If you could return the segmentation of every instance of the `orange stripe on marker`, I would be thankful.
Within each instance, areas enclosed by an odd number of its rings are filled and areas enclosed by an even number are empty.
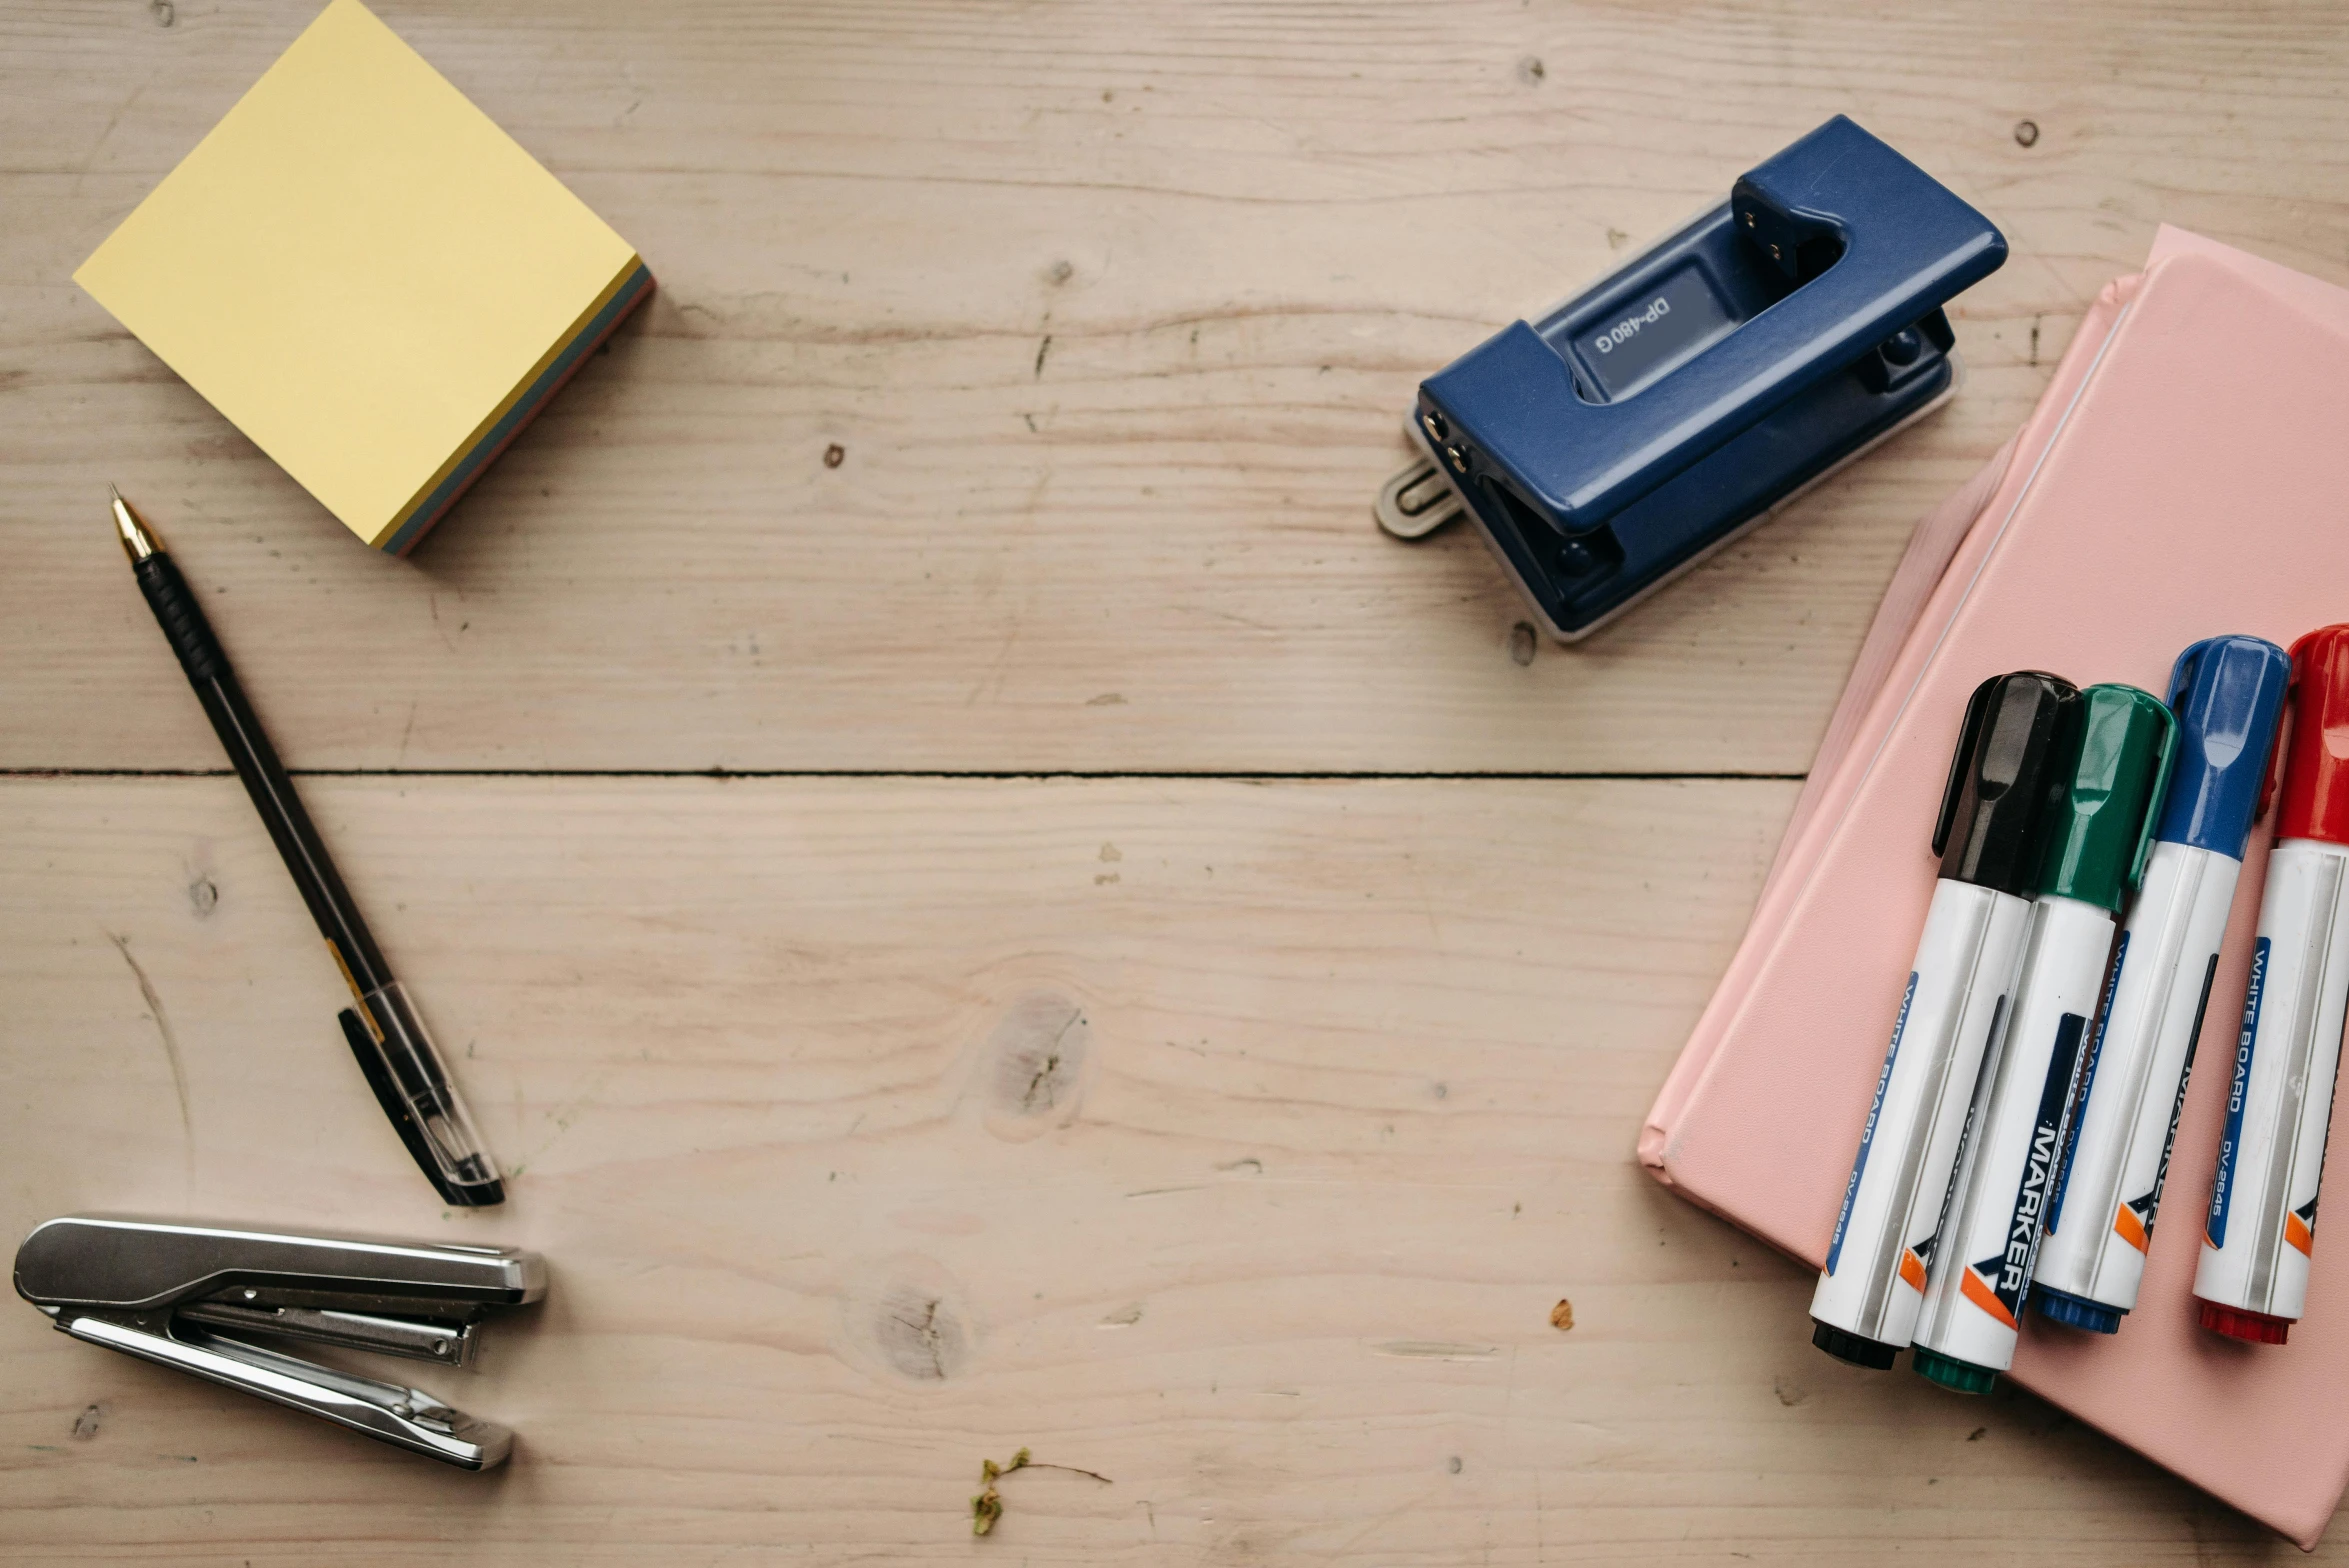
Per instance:
[[[2148,1250],[2148,1236],[2142,1221],[2130,1207],[2124,1203],[2116,1209],[2113,1230],[2133,1247],[2142,1253]]]
[[[2286,1215],[2285,1238],[2290,1245],[2312,1257],[2313,1237],[2310,1227],[2294,1212]]]
[[[1903,1254],[1899,1270],[1901,1278],[1922,1294],[1925,1290],[1927,1282],[1926,1271],[1921,1259],[1913,1249],[1906,1249]]]
[[[1969,1300],[2010,1329],[2017,1326],[2013,1315],[1977,1271],[1970,1267],[1964,1269],[1961,1279],[1961,1292]]]

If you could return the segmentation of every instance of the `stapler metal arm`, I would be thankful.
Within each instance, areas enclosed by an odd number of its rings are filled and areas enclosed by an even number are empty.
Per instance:
[[[534,1254],[508,1249],[287,1234],[144,1219],[72,1216],[46,1222],[26,1239],[15,1259],[15,1288],[68,1334],[316,1415],[405,1449],[472,1471],[495,1467],[509,1455],[511,1432],[453,1409],[425,1391],[325,1367],[248,1341],[245,1334],[306,1341],[456,1365],[470,1361],[477,1325],[488,1312],[539,1300],[545,1292],[545,1269]]]

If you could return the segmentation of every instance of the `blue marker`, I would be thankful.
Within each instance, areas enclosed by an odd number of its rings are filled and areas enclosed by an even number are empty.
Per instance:
[[[2282,648],[2252,636],[2227,636],[2196,643],[2179,655],[2168,691],[2180,728],[2178,759],[2142,882],[2127,918],[2110,998],[2085,1067],[2072,1140],[2040,1249],[2033,1300],[2042,1315],[2074,1327],[2111,1334],[2135,1305],[2182,1106],[2242,868],[2242,858],[2268,772],[2292,667]],[[2221,1005],[2221,1028],[2234,1023],[2232,1006]]]
[[[2349,624],[2311,631],[2295,643],[2292,704],[2273,846],[2268,857],[2249,987],[2231,1070],[2227,1111],[2194,1286],[2203,1328],[2253,1343],[2283,1344],[2304,1308],[2315,1239],[2318,1200],[2349,995],[2349,745]]]

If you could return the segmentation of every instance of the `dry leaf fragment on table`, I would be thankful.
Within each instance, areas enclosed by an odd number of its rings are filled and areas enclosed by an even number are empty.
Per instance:
[[[1037,1468],[1062,1470],[1089,1477],[1106,1485],[1115,1483],[1105,1475],[1078,1467],[1033,1461],[1029,1448],[1021,1447],[1005,1465],[983,1458],[981,1467],[983,1490],[972,1498],[972,1533],[976,1536],[988,1536],[1003,1514],[1003,1502],[996,1484],[1002,1477],[1020,1469]]]

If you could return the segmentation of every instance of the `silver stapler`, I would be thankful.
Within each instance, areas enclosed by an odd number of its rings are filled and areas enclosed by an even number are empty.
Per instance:
[[[545,1270],[537,1255],[512,1249],[291,1234],[133,1218],[70,1216],[45,1222],[29,1235],[15,1256],[14,1287],[67,1334],[258,1395],[470,1471],[495,1467],[509,1455],[511,1432],[447,1406],[421,1390],[343,1372],[248,1342],[246,1335],[306,1341],[462,1366],[470,1362],[478,1323],[491,1310],[538,1301],[545,1293]]]

